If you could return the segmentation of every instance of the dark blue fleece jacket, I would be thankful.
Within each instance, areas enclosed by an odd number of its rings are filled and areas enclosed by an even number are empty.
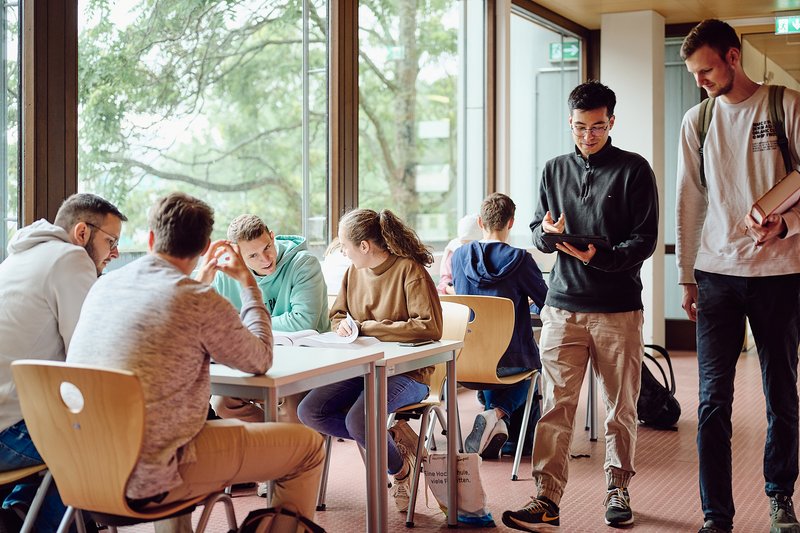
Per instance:
[[[474,241],[458,248],[452,256],[452,268],[455,291],[458,294],[496,296],[508,298],[514,302],[515,312],[515,321],[514,332],[510,343],[497,367],[505,367],[542,368],[538,349],[533,338],[528,297],[540,308],[544,305],[547,289],[541,272],[531,255],[526,251],[501,242],[484,242]]]

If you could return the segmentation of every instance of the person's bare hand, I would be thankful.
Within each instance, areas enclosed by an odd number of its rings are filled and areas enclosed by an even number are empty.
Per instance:
[[[227,241],[222,240],[218,240],[210,243],[207,251],[202,257],[195,279],[200,282],[209,285],[213,280],[218,269],[218,264],[222,255],[224,255],[224,249],[221,245]]]
[[[341,320],[337,328],[336,333],[340,336],[346,337],[350,335],[352,331],[349,325],[346,320]]]
[[[556,249],[578,259],[587,265],[596,253],[595,245],[589,244],[587,250],[579,250],[569,243],[564,242],[556,244]]]
[[[251,271],[244,261],[236,244],[223,241],[220,246],[224,251],[224,260],[218,261],[217,268],[226,275],[238,281],[242,286],[249,287],[256,287],[257,284]]]
[[[559,221],[554,221],[550,212],[551,211],[547,211],[542,221],[542,228],[545,233],[563,233],[565,228],[565,217],[562,212],[558,220]]]
[[[782,235],[786,230],[786,226],[785,221],[780,214],[772,214],[765,219],[762,224],[758,224],[749,213],[744,217],[743,224],[743,232],[754,240],[756,246],[760,246]]]
[[[698,289],[696,284],[682,284],[683,292],[682,307],[691,321],[696,321],[697,317],[697,309]]]

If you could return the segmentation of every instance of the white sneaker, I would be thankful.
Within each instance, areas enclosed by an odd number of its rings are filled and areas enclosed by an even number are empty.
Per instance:
[[[394,499],[398,511],[405,512],[408,510],[410,503],[410,488],[413,471],[413,466],[407,459],[403,462],[407,467],[408,474],[403,479],[394,478],[391,490],[391,495]]]
[[[508,438],[508,431],[504,421],[498,419],[494,408],[480,413],[476,417],[472,430],[465,440],[465,451],[469,453],[478,453],[484,458],[497,458],[503,445]]]

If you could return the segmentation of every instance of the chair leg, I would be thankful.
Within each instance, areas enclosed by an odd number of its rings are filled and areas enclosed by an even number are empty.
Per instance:
[[[76,518],[76,526],[78,533],[86,533],[85,522],[83,514],[81,510],[77,509],[75,514]]]
[[[58,528],[57,533],[67,533],[75,514],[75,510],[72,506],[68,507],[63,516]]]
[[[323,470],[319,486],[316,511],[325,511],[326,507],[325,498],[326,500],[326,491],[328,479],[331,457],[331,453],[332,437],[329,435],[325,435],[325,446],[326,452]]]
[[[48,470],[46,470],[35,495],[35,496],[27,513],[22,527],[19,533],[30,533],[33,531],[33,527],[43,502],[47,491],[52,481],[52,473]]]
[[[420,435],[417,443],[416,456],[417,460],[414,463],[414,471],[409,475],[412,475],[410,491],[410,499],[405,526],[409,528],[414,527],[414,518],[416,501],[422,465],[421,457],[423,452],[425,435],[426,431],[422,430],[428,426],[428,424],[432,407],[430,406],[424,409],[422,414],[420,428]]]
[[[513,466],[511,479],[515,482],[518,478],[518,472],[524,446],[524,441],[527,431],[534,394],[536,382],[536,376],[534,376],[530,379],[530,383],[521,425],[520,432],[517,444]]]
[[[195,530],[198,533],[203,533],[207,526],[212,511],[214,506],[217,502],[222,502],[225,508],[229,530],[236,530],[237,525],[231,496],[222,492],[209,495],[204,502],[204,508],[201,515]]]

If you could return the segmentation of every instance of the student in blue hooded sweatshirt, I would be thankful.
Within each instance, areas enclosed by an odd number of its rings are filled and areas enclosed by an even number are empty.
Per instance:
[[[525,250],[513,247],[506,243],[513,225],[516,206],[509,196],[494,192],[483,201],[478,222],[484,239],[461,246],[452,254],[452,266],[455,294],[481,295],[505,297],[513,301],[515,309],[515,326],[511,341],[497,368],[497,376],[504,376],[516,374],[525,370],[541,368],[538,349],[533,337],[530,319],[530,298],[540,309],[544,304],[547,288],[541,272],[531,255]],[[467,452],[478,453],[485,458],[497,458],[503,445],[508,438],[508,429],[506,421],[516,409],[524,405],[529,385],[528,381],[522,381],[517,384],[506,388],[480,391],[487,410],[477,415],[473,427],[464,444]]]

